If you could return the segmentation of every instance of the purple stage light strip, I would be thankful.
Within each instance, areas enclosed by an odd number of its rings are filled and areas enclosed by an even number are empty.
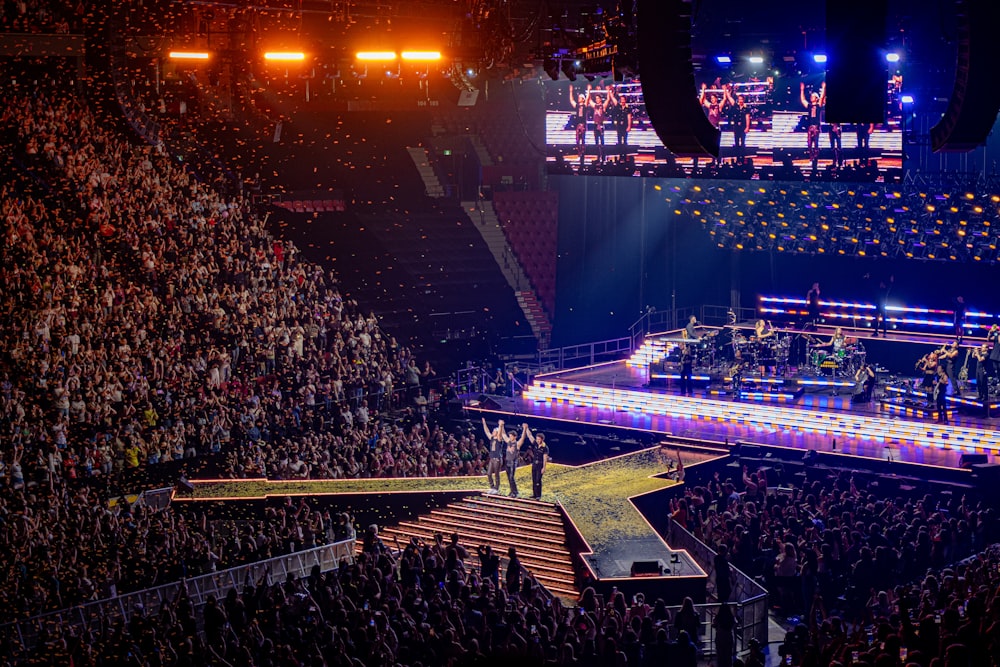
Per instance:
[[[854,439],[858,438],[880,442],[903,442],[925,447],[957,449],[962,451],[1000,453],[1000,432],[954,425],[947,426],[836,411],[827,412],[762,404],[741,404],[737,402],[654,393],[637,389],[613,389],[600,386],[576,384],[549,378],[537,379],[524,391],[524,398],[538,403],[563,404],[599,410],[632,412],[637,416],[659,416],[688,419],[780,432],[790,436],[807,434]]]
[[[896,306],[886,306],[886,311],[889,312],[912,313],[919,314],[931,314],[954,315],[953,311],[948,310],[932,309]]]
[[[857,383],[853,382],[836,380],[798,380],[798,385],[811,386],[838,387],[855,387]]]
[[[650,376],[651,379],[664,379],[679,380],[680,376],[679,374],[651,373]],[[700,381],[709,381],[711,380],[710,376],[704,375],[692,375],[690,379]]]
[[[886,311],[891,312],[921,314],[953,315],[954,311],[946,309],[939,309],[893,305],[886,305]],[[820,300],[820,306],[835,308],[847,308],[865,310],[876,310],[876,305],[865,302]],[[771,303],[793,305],[807,305],[807,299],[794,297],[760,296],[759,301],[763,303]],[[969,311],[966,317],[996,317],[995,315],[978,311]]]

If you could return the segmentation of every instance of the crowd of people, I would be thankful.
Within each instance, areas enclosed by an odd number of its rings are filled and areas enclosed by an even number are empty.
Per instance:
[[[781,649],[793,665],[868,664],[915,664],[926,667],[935,656],[946,660],[945,664],[993,664],[969,659],[989,642],[974,646],[967,641],[977,631],[993,637],[1000,628],[1000,600],[997,596],[999,553],[993,545],[997,539],[997,521],[991,504],[959,491],[919,495],[882,492],[847,469],[778,493],[765,468],[752,473],[745,465],[740,479],[723,478],[717,473],[703,484],[693,484],[671,507],[673,517],[715,550],[716,594],[721,601],[732,596],[731,567],[764,582],[779,613],[796,625]],[[962,643],[961,661],[947,662],[954,643]],[[885,652],[891,654],[892,662],[880,657]]]
[[[215,456],[225,475],[243,477],[316,478],[482,474],[486,448],[473,434],[447,432],[426,417],[427,384],[435,372],[379,328],[376,318],[341,293],[336,279],[326,270],[303,260],[293,244],[270,236],[264,217],[239,196],[223,197],[155,147],[131,145],[73,94],[69,77],[32,71],[4,78],[3,141],[20,167],[0,185],[4,253],[0,268],[0,473],[1,541],[7,545],[4,617],[20,617],[199,572],[201,560],[231,562],[198,522],[166,512],[109,513],[106,493],[88,492],[82,482],[120,479],[127,471],[179,460]],[[171,550],[160,566],[147,567],[148,555]],[[410,411],[404,422],[385,418],[400,408]]]
[[[84,485],[74,490],[62,485],[51,492],[28,496],[0,495],[0,545],[6,555],[0,588],[0,624],[144,589],[355,537],[352,516],[311,507],[304,502],[268,508],[259,520],[220,520],[200,511],[190,512],[151,508],[142,503],[129,504],[124,498],[109,507],[106,498]]]
[[[0,31],[22,33],[45,33],[66,34],[80,29],[88,10],[87,0],[79,0],[75,2],[62,2],[58,0],[6,0],[0,4]]]
[[[277,665],[473,665],[513,660],[541,665],[657,665],[667,660],[683,667],[694,667],[698,656],[691,633],[697,620],[690,600],[673,616],[661,599],[647,605],[641,594],[629,603],[619,591],[606,601],[588,588],[574,606],[549,596],[521,570],[515,549],[502,560],[487,547],[463,545],[456,535],[426,543],[414,540],[397,551],[383,544],[374,525],[363,535],[363,552],[356,560],[322,574],[317,567],[307,578],[272,581],[266,572],[248,571],[245,581],[220,599],[212,597],[202,606],[196,606],[185,590],[158,610],[141,610],[125,623],[110,623],[83,634],[53,625],[30,657],[16,663],[38,664]]]
[[[907,497],[898,493],[880,493],[876,486],[863,484],[849,470],[776,493],[764,469],[751,473],[745,466],[741,481],[715,477],[706,484],[692,487],[676,506],[674,516],[716,551],[726,552],[728,562],[749,575],[766,579],[777,603],[792,615],[805,612],[818,593],[827,609],[836,609],[854,619],[861,616],[873,590],[908,583],[924,575],[931,568],[940,568],[966,558],[993,543],[998,535],[995,510],[986,502],[956,493]]]

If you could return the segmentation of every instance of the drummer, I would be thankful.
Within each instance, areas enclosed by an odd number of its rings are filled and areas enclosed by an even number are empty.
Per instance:
[[[841,328],[837,327],[832,337],[828,342],[819,344],[812,346],[815,348],[827,348],[831,350],[831,355],[838,356],[840,352],[846,350],[847,341]]]
[[[758,342],[765,339],[770,338],[775,336],[775,332],[771,326],[770,322],[766,322],[762,319],[758,319],[755,324],[755,335]]]

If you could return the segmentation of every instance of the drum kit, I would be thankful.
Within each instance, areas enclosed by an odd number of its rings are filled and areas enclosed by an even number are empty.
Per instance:
[[[852,377],[863,364],[866,358],[866,351],[862,342],[855,338],[844,338],[842,342],[821,344],[812,337],[807,337],[813,343],[808,346],[806,362],[816,375],[828,375],[842,377]],[[747,337],[737,333],[732,341],[734,355],[741,360],[745,368],[772,368],[781,376],[787,367],[796,363],[792,358],[793,336],[780,334],[760,339],[754,336]]]
[[[833,376],[852,377],[865,361],[866,357],[866,351],[862,342],[855,338],[845,338],[842,345],[810,345],[809,363],[816,375],[828,374]]]
[[[740,334],[736,334],[733,339],[734,354],[748,367],[762,367],[784,369],[787,365],[791,348],[792,337],[779,335],[758,339],[755,335],[747,338]]]

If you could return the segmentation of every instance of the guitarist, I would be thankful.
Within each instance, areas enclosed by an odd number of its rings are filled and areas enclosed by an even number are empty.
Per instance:
[[[989,352],[988,345],[984,343],[972,352],[973,357],[976,361],[976,380],[977,392],[979,400],[986,404],[988,400],[989,387],[988,382],[988,364]]]
[[[946,398],[947,389],[950,379],[945,372],[944,368],[939,366],[934,380],[933,395],[934,406],[938,416],[937,423],[944,424],[949,424],[948,420]]]
[[[967,348],[962,368],[958,371],[959,395],[965,392],[967,388],[968,376],[968,364],[970,355],[972,352],[972,348]]]
[[[959,344],[957,340],[948,345],[943,348],[939,357],[940,362],[951,385],[951,394],[955,395],[959,393],[955,368],[956,360],[959,353]]]

